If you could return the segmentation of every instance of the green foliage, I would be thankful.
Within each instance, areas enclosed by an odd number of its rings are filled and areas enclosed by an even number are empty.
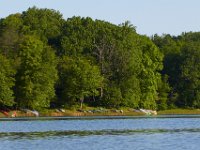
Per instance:
[[[115,87],[117,86],[112,86],[112,85],[108,87],[107,88],[105,92],[105,96],[104,94],[105,97],[102,102],[102,103],[104,106],[112,108],[112,107],[117,108],[121,106],[123,100],[122,95],[120,88]]]
[[[141,99],[141,95],[142,95],[140,87],[140,83],[139,79],[133,76],[132,78],[128,79],[121,84],[122,94],[124,98],[123,105],[130,107],[137,108],[139,108],[139,104]]]
[[[55,81],[57,80],[56,59],[54,54],[50,48],[45,46],[41,41],[34,37],[29,36],[25,36],[27,37],[24,37],[23,42],[20,46],[20,51],[19,56],[21,60],[21,63],[17,72],[16,80],[16,90],[15,94],[16,94],[17,101],[20,107],[34,108],[43,107],[48,107],[51,99],[55,96],[54,87]]]
[[[198,33],[194,33],[190,32],[188,33],[184,33],[181,35],[177,37],[172,37],[169,35],[164,35],[163,37],[159,37],[156,35],[153,39],[153,40],[159,47],[164,54],[164,68],[162,72],[163,76],[165,75],[165,74],[169,76],[169,83],[171,87],[171,91],[169,95],[168,102],[168,106],[171,107],[177,106],[180,107],[192,107],[199,108],[200,105],[199,100],[199,62],[198,62],[200,57],[199,52],[200,47],[199,44],[200,38],[200,34]]]
[[[200,96],[199,98],[200,90],[200,67],[200,47],[199,43],[190,43],[188,44],[182,48],[182,56],[181,54],[182,62],[180,67],[181,69],[181,78],[180,89],[184,91],[185,92],[181,93],[181,98],[183,102],[180,101],[180,103],[182,103],[186,106],[194,107],[199,108],[200,106]]]
[[[7,17],[5,19],[1,19],[0,22],[0,48],[3,54],[9,57],[13,57],[16,56],[17,51],[18,47],[18,45],[20,38],[20,32],[23,24],[23,20],[21,19],[21,15],[19,14],[15,14]]]
[[[172,36],[167,34],[161,36],[155,35],[151,38],[137,34],[134,26],[127,21],[119,25],[115,25],[106,21],[96,20],[89,18],[74,17],[64,20],[58,11],[47,9],[40,9],[33,7],[20,14],[14,14],[0,20],[0,103],[3,105],[12,106],[15,102],[20,107],[27,107],[32,109],[44,107],[48,107],[52,99],[55,103],[64,104],[67,106],[76,104],[77,101],[85,102],[88,105],[92,103],[97,106],[112,107],[125,107],[155,109],[165,109],[177,107],[191,107],[200,108],[200,68],[199,64],[200,52],[200,32],[195,32],[184,33],[178,36]],[[12,94],[14,89],[15,97]],[[14,70],[17,70],[16,76]]]
[[[22,14],[23,24],[23,33],[26,34],[31,34],[31,35],[35,34],[39,36],[43,41],[47,40],[50,42],[52,42],[52,40],[59,37],[61,33],[61,29],[63,22],[62,16],[58,11],[47,9],[39,9],[35,7],[31,7],[33,8],[30,8]]]
[[[124,99],[124,101],[116,102],[121,105],[130,105],[135,106],[140,96],[136,96],[140,88],[138,82],[137,76],[139,71],[140,65],[139,54],[139,49],[135,48],[136,46],[136,41],[139,36],[136,33],[134,28],[127,22],[119,26],[114,25],[107,22],[102,21],[98,20],[93,21],[91,18],[86,18],[74,17],[67,20],[64,26],[63,37],[61,41],[63,51],[59,52],[62,55],[66,55],[72,57],[79,57],[83,55],[91,60],[95,60],[99,67],[102,75],[104,76],[105,85],[101,89],[101,98],[104,99],[101,104],[106,105],[105,101],[109,101],[110,97],[109,95],[121,95],[119,94],[122,90],[121,98],[118,99]],[[108,85],[112,82],[113,84],[112,86]],[[134,86],[130,85],[133,84]],[[128,79],[129,83],[127,81]]]
[[[14,104],[14,98],[12,89],[14,85],[14,80],[15,80],[14,78],[15,72],[13,68],[11,66],[11,61],[10,61],[4,56],[0,54],[0,105],[11,106]]]
[[[91,51],[91,50],[93,46],[94,34],[95,30],[94,21],[90,18],[73,17],[73,18],[66,19],[68,20],[64,23],[62,30],[63,30],[62,34],[61,43],[62,51],[59,52],[60,55],[67,55],[74,56],[78,56],[86,51]]]
[[[156,46],[146,37],[142,37],[141,39],[142,57],[141,69],[140,80],[140,85],[142,94],[140,103],[141,107],[151,109],[156,109],[156,101],[158,98],[158,92],[157,94],[158,86],[158,82],[160,81],[161,77],[159,71],[161,71],[163,66],[162,67],[162,63],[163,55],[162,54]]]
[[[89,97],[100,95],[98,90],[101,86],[103,81],[103,77],[101,75],[98,67],[94,65],[88,60],[84,58],[70,57],[64,56],[61,60],[59,64],[59,68],[60,72],[59,71],[60,80],[59,85],[61,89],[60,94],[63,103],[69,102],[67,103],[72,104],[78,100],[84,100],[84,98]]]
[[[160,81],[158,83],[158,99],[157,103],[158,107],[158,110],[163,110],[168,109],[168,105],[170,105],[169,100],[169,96],[171,89],[168,83],[168,76],[166,75],[164,75]]]

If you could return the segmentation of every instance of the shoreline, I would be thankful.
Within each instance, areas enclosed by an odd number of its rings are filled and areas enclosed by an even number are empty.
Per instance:
[[[85,111],[79,112],[81,111],[75,111],[64,109],[58,111],[58,109],[48,109],[50,110],[42,111],[40,112],[39,116],[36,116],[35,114],[28,112],[19,111],[19,110],[10,111],[7,116],[1,112],[0,114],[0,118],[14,118],[31,117],[96,117],[113,117],[117,116],[121,117],[126,116],[147,116],[172,115],[200,115],[200,109],[175,109],[159,111],[158,110],[157,115],[153,114],[147,114],[140,112],[136,112],[128,110],[118,111],[119,110],[112,111],[114,110],[108,110],[104,112],[95,112]],[[15,114],[15,116],[12,115]]]

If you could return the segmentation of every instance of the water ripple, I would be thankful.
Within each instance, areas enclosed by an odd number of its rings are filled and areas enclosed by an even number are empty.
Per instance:
[[[85,131],[55,131],[37,132],[0,132],[0,139],[3,138],[7,137],[8,138],[26,138],[30,139],[39,138],[49,137],[62,136],[83,136],[102,135],[125,135],[144,134],[150,134],[169,133],[171,134],[176,133],[181,133],[186,132],[191,133],[200,132],[200,128],[195,128],[197,129],[152,129],[134,130],[97,130],[89,131],[91,130]]]

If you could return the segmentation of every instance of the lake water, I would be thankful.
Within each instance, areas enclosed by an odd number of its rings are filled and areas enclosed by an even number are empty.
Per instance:
[[[11,150],[15,149],[26,150],[28,149],[33,150],[46,150],[44,149],[53,150],[196,150],[200,149],[200,116],[196,115],[188,115],[186,116],[169,116],[147,117],[89,117],[81,118],[67,117],[55,118],[51,117],[47,118],[35,118],[27,119],[29,118],[9,119],[0,119],[0,150]]]

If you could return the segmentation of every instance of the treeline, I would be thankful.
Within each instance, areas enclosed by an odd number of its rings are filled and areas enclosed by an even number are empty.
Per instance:
[[[166,109],[168,107],[173,107],[196,108],[200,108],[200,32],[191,32],[187,33],[183,33],[178,36],[162,35],[164,36],[153,35],[152,40],[157,46],[164,55],[163,65],[163,69],[161,72],[162,76],[168,84],[170,88],[167,101],[167,105],[162,109]]]
[[[115,25],[108,22],[89,18],[73,17],[65,20],[60,13],[54,10],[46,9],[39,9],[35,7],[29,9],[21,14],[13,14],[0,20],[0,106],[4,107],[27,108],[34,109],[64,106],[69,107],[77,104],[84,103],[91,106],[114,107],[125,107],[155,109],[166,109],[178,107],[190,107],[199,108],[200,106],[200,41],[200,33],[185,33],[179,36],[175,37],[168,35],[159,36],[155,35],[151,38],[136,33],[135,27],[128,22],[123,23],[119,25]]]

